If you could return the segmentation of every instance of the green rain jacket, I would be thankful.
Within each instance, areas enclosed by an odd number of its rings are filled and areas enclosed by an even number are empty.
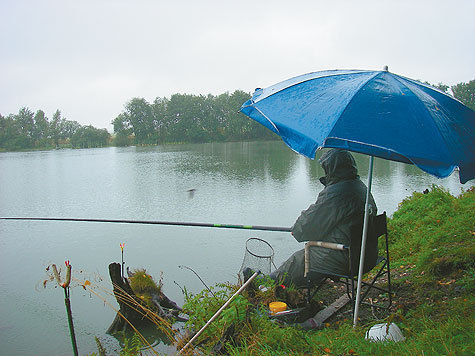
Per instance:
[[[366,187],[357,174],[356,164],[354,158],[347,150],[333,149],[323,154],[320,161],[326,176],[319,179],[325,187],[318,196],[317,201],[301,214],[291,229],[294,237],[298,242],[309,241],[324,241],[338,243],[351,246],[353,267],[354,274],[358,271],[366,195]],[[315,281],[322,279],[325,274],[320,271],[327,271],[340,274],[349,274],[349,265],[346,252],[320,248],[312,246],[310,257],[311,270]],[[295,253],[278,269],[270,276],[285,283],[291,282],[297,285],[305,285],[304,275],[304,249]],[[370,215],[367,242],[365,256],[364,273],[375,267],[378,253],[377,244],[377,236],[372,232],[371,221],[378,211],[372,195],[370,197],[369,211]]]

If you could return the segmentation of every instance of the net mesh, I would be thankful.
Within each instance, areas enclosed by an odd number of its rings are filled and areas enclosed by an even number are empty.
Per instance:
[[[262,239],[254,237],[250,237],[246,242],[246,248],[241,268],[239,273],[242,277],[244,268],[249,268],[255,271],[259,271],[265,275],[269,275],[271,271],[271,264],[273,261],[274,255],[274,251],[272,247],[269,243]]]

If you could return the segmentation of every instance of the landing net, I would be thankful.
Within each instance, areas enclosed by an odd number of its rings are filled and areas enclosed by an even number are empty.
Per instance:
[[[264,240],[256,237],[251,237],[246,242],[246,248],[241,268],[239,273],[242,277],[244,268],[250,268],[254,271],[260,271],[262,274],[269,275],[271,271],[271,263],[273,262],[274,254],[274,250],[270,244]]]

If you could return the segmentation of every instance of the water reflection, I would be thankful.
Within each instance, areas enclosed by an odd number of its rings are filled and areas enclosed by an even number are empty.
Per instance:
[[[254,225],[291,226],[301,211],[314,201],[323,187],[317,179],[325,174],[318,163],[319,151],[316,160],[310,160],[292,151],[280,141],[264,142],[225,143],[51,151],[45,152],[0,153],[0,216],[43,216],[159,220]],[[235,280],[243,259],[246,240],[250,237],[262,237],[274,247],[277,265],[302,246],[287,233],[157,226],[105,224],[29,222],[0,221],[0,259],[3,272],[0,276],[0,328],[0,342],[2,353],[14,356],[27,355],[61,355],[70,352],[62,295],[55,291],[35,292],[35,287],[42,278],[45,266],[69,259],[75,268],[102,275],[104,288],[111,289],[107,274],[108,264],[120,259],[119,243],[126,243],[126,264],[132,268],[144,268],[157,279],[163,271],[165,293],[180,305],[184,302],[182,292],[175,282],[194,294],[204,288],[199,280],[177,267],[183,264],[192,267],[209,284]],[[454,195],[473,186],[473,181],[461,186],[456,172],[446,179],[437,179],[410,165],[375,158],[373,192],[379,211],[395,212],[399,202],[415,191],[422,191],[434,184],[442,185]],[[72,306],[81,354],[96,351],[93,335],[103,335],[116,313],[80,290],[72,290]],[[364,155],[355,155],[361,179],[366,183],[369,158]],[[17,345],[23,345],[25,336],[31,341],[33,350],[19,351]],[[189,195],[189,189],[195,189],[193,200]],[[43,328],[46,320],[49,328]]]
[[[144,338],[147,344],[154,348],[161,344],[165,346],[171,346],[172,342],[169,337],[155,326],[151,326],[147,327],[142,327],[137,329]],[[116,333],[111,336],[115,339],[122,349],[125,345],[125,339],[129,340],[128,343],[129,348],[131,347],[130,343],[136,332],[122,332],[120,333]],[[174,350],[174,348],[170,348],[170,352]],[[147,346],[143,348],[145,351],[148,347]]]
[[[264,179],[268,177],[273,180],[280,181],[284,181],[288,179],[292,172],[298,158],[297,155],[291,152],[283,145],[276,145],[275,142],[237,142],[224,144],[220,143],[214,143],[198,145],[183,145],[182,150],[189,149],[186,158],[182,159],[176,164],[174,169],[178,172],[185,175],[190,174],[203,174],[204,172],[208,175],[211,173],[218,174],[222,177],[231,180],[235,180]]]

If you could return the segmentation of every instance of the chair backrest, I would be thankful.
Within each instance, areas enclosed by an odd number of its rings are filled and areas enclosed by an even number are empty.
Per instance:
[[[386,212],[383,212],[383,213],[373,218],[373,232],[375,236],[379,237],[383,235],[385,236],[385,257],[387,265],[389,271],[389,244],[388,240],[387,219]],[[388,271],[388,281],[390,281],[390,277]]]
[[[379,237],[383,235],[387,235],[387,219],[386,212],[383,212],[383,213],[374,217],[373,218],[373,232],[375,236]]]

